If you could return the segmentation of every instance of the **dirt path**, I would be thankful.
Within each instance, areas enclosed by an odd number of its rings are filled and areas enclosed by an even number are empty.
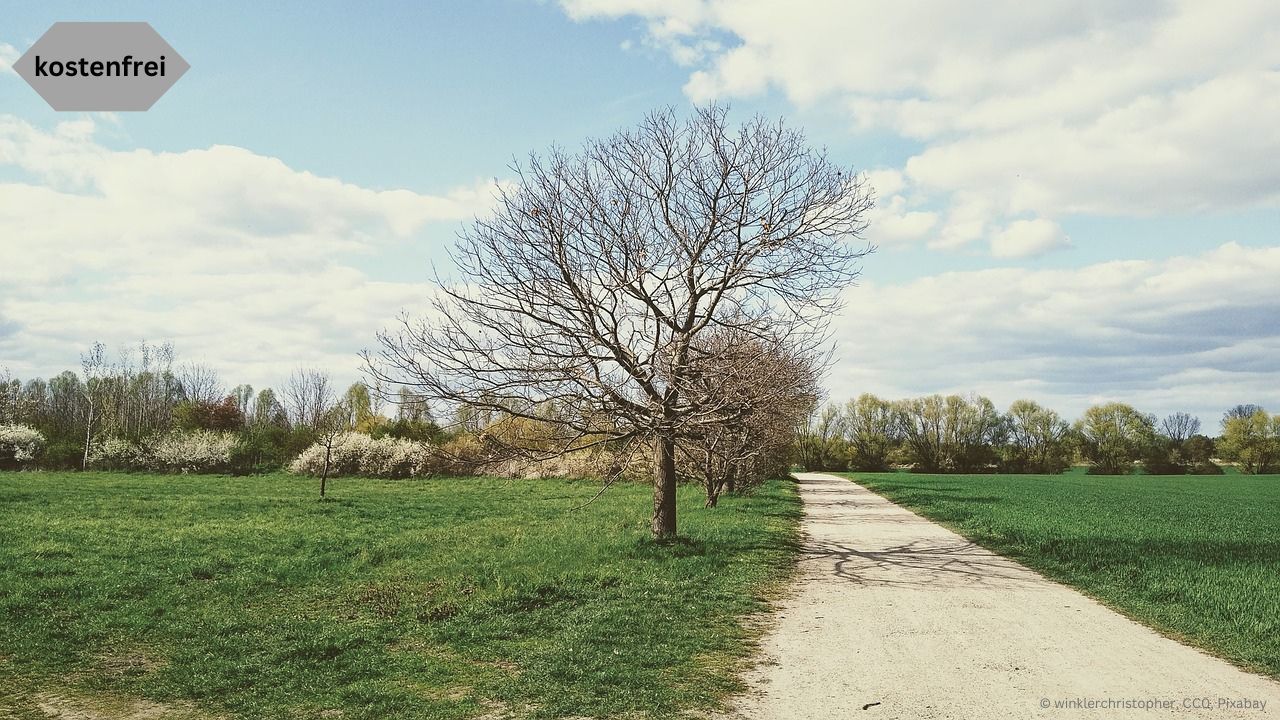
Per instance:
[[[1052,582],[846,480],[824,474],[800,474],[807,537],[799,590],[781,607],[779,623],[764,642],[765,661],[748,679],[755,690],[739,700],[734,716],[755,719],[817,720],[825,718],[954,718],[968,720],[1003,718],[1280,718],[1280,685],[1166,638],[1065,587]],[[1168,702],[1168,709],[1054,707],[1056,700]],[[1219,701],[1254,702],[1254,709],[1234,708]]]

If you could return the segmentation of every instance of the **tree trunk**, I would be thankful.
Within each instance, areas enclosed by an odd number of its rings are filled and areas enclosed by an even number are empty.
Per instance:
[[[722,486],[721,481],[709,478],[706,483],[706,499],[704,507],[709,509],[716,507],[718,503],[718,499]]]
[[[706,500],[703,507],[712,508],[716,506],[721,485],[721,481],[717,477],[710,452],[708,452],[706,458],[703,471],[705,479]]]
[[[326,454],[320,486],[320,497],[325,498],[327,476],[330,464],[331,448],[327,446],[326,449]]]
[[[82,465],[82,470],[87,470],[87,461],[89,456],[91,439],[91,434],[95,410],[94,404],[90,402],[87,426],[86,427],[86,435]]]
[[[676,492],[675,447],[674,437],[666,436],[658,436],[655,441],[654,514],[652,524],[652,535],[658,539],[675,536],[677,531],[676,514]]]

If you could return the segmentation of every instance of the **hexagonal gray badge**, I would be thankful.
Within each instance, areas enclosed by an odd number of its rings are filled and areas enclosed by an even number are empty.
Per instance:
[[[141,111],[149,109],[189,68],[188,64],[147,22],[56,22],[13,66],[14,70],[34,88],[56,111]]]

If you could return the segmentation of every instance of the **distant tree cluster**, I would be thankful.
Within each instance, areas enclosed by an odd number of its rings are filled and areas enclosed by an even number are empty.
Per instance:
[[[396,418],[383,416],[383,393],[357,382],[339,396],[327,374],[316,370],[298,369],[282,384],[280,394],[268,387],[258,391],[244,384],[227,389],[215,371],[197,363],[178,364],[173,346],[141,344],[111,356],[97,343],[82,355],[80,372],[67,371],[48,379],[36,378],[23,381],[0,369],[0,468],[28,467],[248,473],[282,469],[332,426],[338,432],[353,431],[429,442],[441,433],[421,402],[409,392]]]
[[[1264,409],[1254,405],[1240,405],[1228,412],[1223,418],[1223,433],[1220,443],[1220,452],[1225,456],[1239,463],[1246,472],[1262,474],[1280,471],[1280,415],[1268,415]]]
[[[892,402],[866,394],[841,406],[832,404],[815,412],[802,429],[799,461],[806,469],[880,471],[906,466],[919,472],[940,473],[999,472],[1053,474],[1081,462],[1095,474],[1128,474],[1139,468],[1150,474],[1217,474],[1223,472],[1214,459],[1236,463],[1244,473],[1265,473],[1280,470],[1280,419],[1253,405],[1236,406],[1223,417],[1221,436],[1215,439],[1201,433],[1201,420],[1185,412],[1159,419],[1118,401],[1091,407],[1072,425],[1054,411],[1029,400],[1018,400],[1002,413],[984,396],[935,395]]]

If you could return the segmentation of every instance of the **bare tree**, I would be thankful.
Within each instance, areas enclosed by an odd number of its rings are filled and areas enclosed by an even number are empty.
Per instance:
[[[1165,417],[1161,422],[1160,433],[1179,446],[1190,437],[1199,433],[1201,426],[1200,419],[1185,412],[1178,412]]]
[[[397,407],[396,411],[398,419],[416,422],[432,422],[434,418],[430,406],[428,398],[407,388],[401,387],[397,393],[395,402]]]
[[[125,434],[138,439],[170,428],[173,416],[173,410],[181,399],[182,389],[179,381],[172,371],[176,353],[171,342],[153,346],[143,341],[138,347],[141,362],[137,372],[129,372],[133,378],[130,394],[131,411],[122,414],[129,419]]]
[[[83,382],[81,386],[83,397],[86,404],[85,419],[85,436],[82,469],[87,469],[87,463],[90,452],[95,424],[99,419],[99,413],[104,401],[104,377],[109,374],[104,345],[96,341],[88,352],[81,355]]]
[[[316,443],[321,445],[325,450],[324,463],[320,483],[320,495],[322,499],[326,496],[327,478],[330,470],[332,451],[336,443],[349,429],[351,410],[343,401],[328,406],[316,419],[312,426],[316,436]]]
[[[252,386],[247,384],[241,384],[236,386],[232,389],[230,397],[234,399],[236,406],[245,420],[246,424],[253,424],[254,401],[255,395]]]
[[[258,392],[253,404],[253,410],[251,414],[253,424],[260,426],[264,425],[285,427],[288,423],[288,416],[287,411],[279,401],[274,391],[270,388],[264,388]]]
[[[819,396],[820,357],[810,353],[799,353],[786,346],[769,346],[732,332],[718,332],[697,343],[698,359],[691,368],[692,384],[700,384],[705,395],[721,394],[726,398],[722,423],[695,425],[698,431],[676,445],[690,462],[689,473],[704,485],[707,507],[715,507],[723,491],[732,492],[759,483],[774,474],[784,472],[797,437],[798,426],[809,415]]]
[[[193,403],[204,404],[212,404],[221,400],[224,396],[223,387],[216,371],[205,365],[197,363],[188,363],[181,366],[177,371],[177,379],[182,389],[185,399]]]
[[[365,356],[372,376],[454,406],[465,404],[525,419],[546,420],[551,405],[559,434],[548,451],[543,437],[539,453],[579,449],[594,442],[650,443],[655,465],[653,534],[660,537],[676,534],[676,442],[722,423],[739,409],[721,393],[707,393],[696,379],[696,340],[709,330],[731,330],[773,346],[785,341],[801,351],[825,343],[826,322],[870,246],[849,244],[862,233],[873,200],[863,178],[810,148],[800,133],[760,118],[730,129],[723,108],[709,107],[682,122],[672,111],[653,113],[632,130],[589,143],[575,155],[556,150],[513,167],[518,187],[500,194],[495,216],[471,224],[454,246],[459,284],[445,285],[428,318],[404,318],[397,331],[379,333],[380,350]]]
[[[16,423],[20,414],[19,409],[21,394],[21,381],[12,377],[7,367],[0,367],[0,424],[7,424]]]
[[[1250,403],[1245,404],[1238,404],[1234,406],[1225,413],[1221,421],[1221,426],[1224,433],[1228,424],[1231,420],[1246,420],[1251,418],[1256,412],[1264,410],[1261,406]]]
[[[290,421],[296,425],[314,429],[318,429],[327,411],[335,405],[336,397],[332,381],[326,372],[312,368],[299,368],[292,373],[282,387],[283,402],[289,414]]]

